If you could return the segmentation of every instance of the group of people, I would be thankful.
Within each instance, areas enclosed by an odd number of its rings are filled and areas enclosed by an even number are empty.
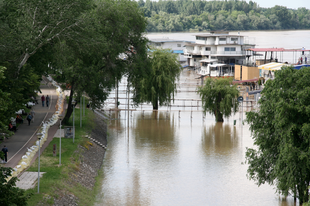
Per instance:
[[[16,123],[23,123],[23,119],[24,120],[20,114],[17,114],[16,119],[14,121],[10,121],[9,125],[8,126],[8,130],[11,131],[16,132],[17,130]],[[27,115],[26,113],[27,117],[26,118],[28,122],[28,124],[29,126],[32,121],[32,123],[34,122],[34,118],[35,114],[34,110],[31,110]],[[43,94],[41,97],[42,104],[43,108],[46,101],[46,106],[48,107],[50,102],[50,98],[49,95],[46,95],[46,98]],[[36,100],[36,104],[37,103],[36,99],[33,97],[32,97],[35,102]]]
[[[9,125],[8,126],[8,130],[11,131],[16,132],[18,130],[16,126],[17,123],[21,123],[21,124],[23,123],[23,119],[21,115],[17,114],[16,119],[14,121],[10,121]],[[27,115],[26,120],[27,118],[28,124],[29,126],[30,124],[30,122],[34,122],[34,118],[35,114],[34,110],[31,110]]]
[[[50,98],[47,94],[46,98],[43,94],[41,97],[42,107],[44,107],[45,100],[46,101],[46,105],[48,108],[49,104]]]
[[[303,64],[303,61],[306,65],[307,63],[307,56],[305,56],[303,60],[303,57],[300,57],[298,60],[298,65],[301,64]]]

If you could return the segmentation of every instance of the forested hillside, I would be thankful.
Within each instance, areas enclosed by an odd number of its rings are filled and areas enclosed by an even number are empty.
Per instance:
[[[148,22],[147,31],[149,32],[178,31],[184,31],[223,30],[270,30],[293,29],[310,29],[310,10],[303,8],[296,10],[281,6],[276,6],[272,8],[262,8],[256,3],[251,0],[248,4],[246,1],[238,0],[213,1],[193,0],[181,0],[171,1],[173,0],[161,1],[139,0],[139,5],[143,10]]]

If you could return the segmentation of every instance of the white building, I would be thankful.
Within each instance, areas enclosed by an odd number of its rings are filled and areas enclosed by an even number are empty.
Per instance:
[[[196,39],[195,43],[190,43],[186,44],[186,48],[184,51],[184,57],[187,58],[187,64],[191,67],[201,70],[201,75],[211,75],[211,69],[213,70],[212,74],[216,74],[219,76],[231,76],[234,72],[234,65],[239,64],[241,65],[246,63],[247,59],[252,56],[252,51],[247,50],[256,46],[254,44],[250,44],[247,37],[239,35],[230,35],[229,32],[224,32],[211,32],[208,34],[203,34],[195,35]],[[221,71],[215,72],[213,71],[220,69]],[[218,64],[220,68],[217,67],[217,63]]]
[[[154,47],[157,48],[168,49],[172,50],[173,53],[177,53],[178,55],[178,60],[181,62],[186,62],[187,58],[184,57],[184,54],[185,44],[192,43],[194,43],[190,41],[178,40],[174,40],[167,38],[164,38],[160,39],[150,39],[149,45]]]

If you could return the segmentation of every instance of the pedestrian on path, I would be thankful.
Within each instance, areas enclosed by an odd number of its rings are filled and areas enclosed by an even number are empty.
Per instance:
[[[29,127],[30,126],[31,118],[32,120],[32,115],[29,113],[27,117],[28,123]]]
[[[8,150],[5,144],[3,148],[2,147],[2,151],[4,154],[4,163],[7,163]]]
[[[45,97],[43,94],[41,97],[42,105],[42,107],[44,107]]]
[[[49,104],[50,98],[47,94],[46,99],[46,105],[48,108]]]
[[[35,113],[33,109],[32,109],[30,113],[32,117],[31,122],[34,123],[34,119]]]
[[[16,132],[17,130],[16,120],[14,121],[12,121],[13,131]]]

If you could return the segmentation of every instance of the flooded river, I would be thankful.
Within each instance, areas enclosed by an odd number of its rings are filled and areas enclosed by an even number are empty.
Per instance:
[[[124,79],[120,84],[119,91],[121,111],[117,113],[113,112],[110,113],[112,120],[109,124],[108,148],[103,165],[104,176],[98,205],[128,205],[181,206],[230,205],[259,206],[281,205],[290,206],[295,204],[292,197],[284,197],[277,194],[273,186],[265,185],[259,187],[246,177],[247,165],[243,164],[247,147],[253,147],[253,141],[247,124],[242,125],[241,121],[246,115],[239,112],[227,119],[222,123],[216,123],[213,115],[209,114],[203,115],[201,108],[200,98],[195,91],[200,81],[194,71],[184,70],[181,75],[176,101],[169,107],[161,107],[158,112],[153,112],[150,105],[145,105],[134,109],[127,114],[126,110],[125,93],[126,82]],[[113,100],[106,106],[113,107]],[[244,112],[250,108],[244,107]],[[236,126],[233,121],[237,120]]]

